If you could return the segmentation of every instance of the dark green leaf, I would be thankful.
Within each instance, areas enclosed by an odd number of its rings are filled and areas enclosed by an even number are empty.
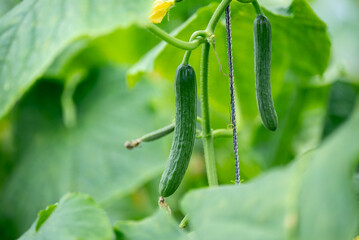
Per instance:
[[[323,131],[322,137],[324,138],[331,134],[334,130],[344,123],[348,119],[349,119],[351,115],[355,105],[357,97],[357,86],[354,85],[348,82],[343,81],[339,80],[334,83],[331,87],[327,105],[327,111]]]
[[[168,150],[163,145],[168,138],[153,143],[149,143],[131,151],[124,148],[125,141],[134,139],[168,123],[155,116],[159,113],[153,109],[150,104],[151,98],[159,94],[151,85],[143,83],[131,91],[127,90],[124,78],[124,71],[111,68],[106,68],[100,71],[93,71],[90,78],[81,85],[75,94],[74,101],[77,108],[77,125],[69,129],[64,126],[60,98],[62,88],[55,82],[39,84],[24,100],[20,106],[18,116],[17,131],[18,153],[15,160],[18,164],[9,178],[6,186],[1,204],[3,210],[13,217],[20,231],[28,227],[38,211],[47,205],[53,203],[68,191],[79,191],[92,195],[100,204],[108,205],[124,196],[155,176],[159,174],[167,158],[166,154]],[[166,117],[172,120],[172,115]]]
[[[22,0],[2,0],[0,3],[0,17],[1,17],[5,14],[12,8]]]
[[[238,186],[228,186],[205,190],[194,191],[186,196],[183,203],[184,209],[189,213],[190,223],[199,239],[271,239],[275,240],[288,239],[314,240],[321,239],[331,240],[344,239],[352,239],[357,231],[358,221],[357,215],[358,205],[353,187],[352,176],[359,159],[359,143],[356,139],[359,134],[359,111],[339,130],[331,136],[316,150],[306,154],[300,158],[290,166],[271,171],[261,176],[249,183]]]
[[[115,224],[115,229],[119,238],[117,239],[136,240],[184,240],[188,239],[184,231],[180,229],[174,219],[167,214],[164,210],[160,210],[152,216],[139,222],[127,221],[119,222]]]
[[[52,205],[46,210],[41,211],[37,220],[32,226],[19,240],[54,240],[77,239],[100,240],[108,240],[113,239],[113,232],[109,221],[105,213],[97,203],[90,197],[86,195],[76,193],[78,194],[68,194],[62,198],[56,208]],[[38,229],[39,221],[42,221],[41,227]],[[46,211],[47,218],[43,219],[45,211]]]
[[[1,118],[34,82],[42,74],[55,58],[65,47],[78,38],[84,36],[95,37],[110,33],[120,27],[124,28],[133,23],[140,23],[147,20],[151,6],[151,2],[147,0],[82,0],[78,1],[60,0],[28,0],[21,3],[2,18],[0,22],[0,115]]]

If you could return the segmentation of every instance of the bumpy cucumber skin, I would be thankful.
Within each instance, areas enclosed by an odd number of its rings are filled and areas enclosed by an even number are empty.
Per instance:
[[[176,106],[175,127],[173,141],[170,153],[165,170],[163,172],[159,187],[160,196],[167,197],[173,194],[180,184],[187,169],[191,156],[195,139],[196,129],[196,120],[197,116],[196,101],[197,93],[196,78],[194,70],[189,64],[181,64],[177,69],[175,77],[175,98]]]
[[[254,22],[254,40],[255,74],[255,85],[257,101],[258,110],[263,124],[266,128],[272,131],[276,131],[278,124],[278,120],[276,112],[274,106],[271,91],[270,75],[271,65],[271,37],[272,39],[271,26],[269,20],[263,15],[258,15]]]

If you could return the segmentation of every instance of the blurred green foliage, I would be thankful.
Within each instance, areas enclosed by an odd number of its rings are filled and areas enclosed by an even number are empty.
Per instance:
[[[29,229],[20,239],[69,239],[73,237],[89,239],[112,239],[111,224],[115,227],[117,239],[254,239],[349,239],[358,234],[358,203],[354,196],[352,175],[359,161],[358,118],[357,94],[359,75],[357,65],[359,3],[353,0],[333,1],[320,0],[310,1],[311,7],[305,0],[284,0],[258,1],[266,7],[265,13],[271,21],[273,34],[272,73],[272,89],[280,126],[275,133],[269,132],[261,125],[256,106],[254,87],[254,70],[252,24],[256,14],[251,6],[233,1],[232,6],[232,20],[236,94],[238,113],[240,167],[244,182],[241,187],[229,186],[202,190],[207,184],[201,140],[197,140],[189,168],[178,191],[166,201],[172,207],[173,217],[169,217],[161,211],[157,212],[158,184],[171,144],[171,135],[152,143],[145,143],[130,152],[123,147],[124,141],[134,139],[170,123],[175,118],[173,76],[184,52],[163,43],[143,27],[142,23],[147,17],[151,1],[143,0],[24,1],[12,9],[20,1],[2,0],[0,6],[0,79],[0,239],[14,239]],[[224,20],[216,28],[216,52],[219,57],[218,61],[212,48],[210,55],[210,107],[212,128],[227,128],[230,122],[229,87],[228,79],[221,73],[219,65],[227,72],[227,64]],[[169,14],[159,26],[186,41],[195,30],[204,29],[219,1],[201,0],[184,0],[171,9]],[[235,180],[232,138],[219,138],[214,141],[219,184],[231,184]],[[190,233],[180,230],[176,226],[186,212],[190,214]],[[190,62],[199,75],[200,48],[192,53]],[[42,211],[36,219],[38,211],[59,201],[59,206],[52,212]],[[342,85],[338,97],[332,97],[338,84]],[[190,190],[196,190],[186,196],[181,207],[181,199]],[[83,192],[62,197],[69,192]],[[311,6],[325,22],[316,15]]]

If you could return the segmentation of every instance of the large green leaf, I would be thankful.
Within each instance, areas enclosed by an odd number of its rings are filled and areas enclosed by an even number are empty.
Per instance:
[[[90,197],[86,195],[76,193],[78,194],[68,194],[61,199],[58,205],[50,205],[47,209],[40,212],[38,217],[34,224],[31,227],[19,240],[53,240],[76,239],[103,240],[108,240],[113,239],[113,233],[112,228],[106,214],[100,206]]]
[[[328,64],[330,51],[330,44],[325,25],[315,14],[307,3],[302,0],[295,0],[288,9],[281,11],[286,13],[285,16],[265,11],[272,24],[273,34],[272,75],[272,82],[274,97],[278,94],[284,82],[284,78],[289,72],[298,75],[300,80],[305,82],[310,77],[323,74]],[[257,112],[254,85],[253,28],[253,23],[255,16],[252,6],[248,4],[241,4],[235,1],[232,5],[232,26],[235,75],[237,93],[239,97],[242,122],[250,125],[253,120],[259,125],[260,123]],[[139,73],[155,71],[168,79],[173,79],[176,68],[180,62],[184,52],[162,42],[129,71],[130,83],[136,82],[139,78]],[[211,107],[215,112],[222,113],[223,117],[228,115],[228,105],[229,101],[228,80],[220,71],[216,57],[212,50],[209,65]],[[188,39],[192,32],[205,28],[216,6],[214,4],[201,9],[189,20],[173,33],[179,39]],[[227,62],[224,24],[220,24],[216,30],[216,50],[226,73]],[[200,51],[195,49],[190,62],[199,74]]]
[[[240,147],[241,151],[251,154],[249,158],[259,163],[262,168],[266,169],[274,166],[286,164],[292,160],[297,156],[315,147],[321,142],[321,138],[323,121],[325,117],[325,109],[329,87],[325,85],[316,87],[310,86],[298,86],[295,84],[287,83],[283,85],[280,93],[277,97],[277,102],[282,104],[277,104],[278,117],[280,121],[278,128],[275,132],[271,132],[262,127],[257,129],[254,134],[252,141],[248,142],[245,138],[240,137],[242,143]]]
[[[127,91],[124,79],[124,71],[113,68],[106,68],[100,71],[91,72],[92,76],[80,86],[74,97],[77,108],[77,126],[69,129],[63,125],[60,101],[61,87],[56,83],[41,83],[24,99],[19,108],[17,128],[18,153],[15,160],[18,163],[6,184],[1,206],[6,213],[13,217],[20,231],[28,227],[37,212],[49,204],[56,201],[65,193],[69,191],[80,191],[91,195],[101,204],[106,205],[133,191],[145,182],[159,174],[165,162],[168,149],[164,148],[167,138],[131,151],[124,148],[125,141],[141,136],[145,133],[162,126],[163,122],[151,105],[151,96],[160,95],[158,91],[145,82],[137,87],[132,91]],[[166,116],[169,120],[173,116]]]
[[[17,4],[22,0],[2,0],[0,3],[0,17],[1,17]]]
[[[349,119],[354,109],[355,103],[357,99],[358,92],[358,88],[357,86],[347,82],[343,79],[340,79],[333,83],[331,87],[327,105],[326,114],[322,137],[323,139],[329,135],[341,125],[348,119]]]
[[[279,116],[279,130],[275,133],[268,133],[262,126],[258,113],[255,96],[253,45],[253,23],[255,16],[252,6],[248,4],[241,4],[235,1],[232,4],[232,22],[234,61],[234,71],[239,112],[238,121],[240,154],[242,171],[245,178],[253,176],[256,172],[253,162],[260,163],[262,168],[285,163],[293,159],[292,152],[294,136],[297,132],[302,131],[302,112],[307,108],[305,100],[310,95],[305,92],[311,92],[310,96],[323,96],[323,89],[307,84],[310,77],[323,74],[328,63],[330,51],[330,44],[325,25],[315,14],[307,3],[301,0],[295,0],[288,9],[282,10],[281,14],[264,11],[272,23],[273,37],[272,70],[272,87],[275,105]],[[209,68],[209,90],[212,128],[225,128],[230,121],[229,89],[228,80],[221,72],[214,51],[211,49]],[[155,71],[163,77],[172,81],[174,77],[175,70],[180,62],[184,52],[166,44],[161,43],[144,57],[140,62],[131,68],[128,80],[138,80],[142,73],[148,71]],[[216,4],[201,8],[189,21],[188,21],[175,31],[177,37],[181,39],[188,39],[193,31],[205,28],[208,21],[216,6]],[[216,50],[225,73],[227,68],[227,59],[224,24],[219,24],[216,30]],[[190,61],[199,75],[200,49],[193,51]],[[266,142],[273,142],[276,146],[269,146]],[[276,156],[281,153],[281,149],[284,149],[280,159]],[[313,147],[317,142],[311,141]],[[264,134],[264,138],[256,137]],[[253,145],[259,146],[254,150]],[[319,139],[315,135],[312,139]]]
[[[238,186],[228,186],[205,190],[194,191],[186,196],[183,202],[184,209],[189,213],[190,223],[198,239],[271,239],[275,240],[294,239],[310,240],[321,239],[331,240],[344,239],[352,239],[357,232],[358,220],[357,216],[358,207],[352,181],[353,173],[359,161],[359,143],[356,139],[359,133],[359,111],[357,111],[353,118],[331,136],[316,150],[308,153],[301,157],[293,164],[287,167],[274,170],[263,175],[249,183]]]
[[[188,239],[184,231],[179,228],[178,225],[171,216],[169,216],[164,210],[160,210],[152,216],[139,222],[129,221],[125,221],[119,222],[115,224],[115,229],[119,239],[134,240],[155,240],[153,239],[162,240],[166,240],[164,239],[173,240],[184,240]]]
[[[272,88],[279,119],[279,133],[272,134],[279,146],[283,141],[289,146],[285,148],[291,151],[293,136],[298,130],[301,119],[297,117],[302,109],[293,107],[292,96],[300,95],[301,88],[308,87],[306,83],[310,77],[323,74],[328,63],[330,50],[330,44],[324,23],[318,18],[305,1],[295,0],[288,9],[280,12],[286,15],[281,15],[265,11],[272,24],[273,34],[272,75]],[[263,157],[255,153],[250,155],[246,154],[252,148],[251,144],[263,144],[256,142],[256,131],[261,125],[255,98],[253,43],[253,22],[256,15],[251,5],[232,2],[232,22],[234,61],[234,69],[239,111],[239,119],[238,124],[242,166],[244,174],[253,170],[247,169],[252,161],[260,162]],[[209,92],[212,124],[213,128],[224,128],[230,121],[229,93],[228,80],[220,71],[213,49],[210,54],[209,73]],[[151,71],[156,71],[164,78],[172,80],[177,66],[181,61],[184,52],[162,42],[130,70],[129,81],[140,72]],[[182,39],[187,39],[193,31],[204,28],[216,5],[201,8],[192,19],[182,25],[176,36]],[[220,24],[216,30],[216,51],[226,73],[227,60],[224,25]],[[193,52],[190,61],[199,74],[200,53],[199,49]],[[269,163],[280,163],[287,162],[293,158],[285,154],[282,161],[264,160]],[[313,92],[317,91],[322,92],[320,88],[314,88]]]
[[[243,31],[233,31],[234,51],[234,62],[237,67],[235,71],[236,87],[241,113],[240,117],[243,129],[248,135],[240,134],[240,144],[242,152],[250,153],[247,160],[259,162],[264,169],[275,165],[284,164],[294,159],[293,153],[300,153],[304,151],[294,151],[294,141],[299,138],[298,132],[306,131],[304,123],[307,118],[308,109],[312,107],[314,102],[319,102],[321,106],[316,111],[324,104],[326,87],[319,87],[308,84],[310,78],[324,73],[328,63],[330,51],[330,44],[325,24],[318,18],[305,1],[295,0],[287,10],[281,12],[286,15],[280,15],[265,11],[271,23],[273,36],[272,47],[272,67],[271,74],[272,90],[279,120],[278,129],[275,133],[270,133],[263,128],[258,115],[255,97],[253,46],[253,35],[245,33],[252,33],[254,15],[249,6],[243,5],[233,6],[233,25]],[[306,149],[314,147],[319,141],[319,132],[307,139]],[[311,119],[311,126],[316,126],[322,124]],[[317,95],[324,97],[315,99]],[[320,120],[320,112],[316,118]],[[314,97],[315,101],[310,102]]]
[[[330,52],[330,44],[326,29],[326,25],[318,18],[305,1],[301,0],[294,0],[292,4],[286,11],[288,15],[284,16],[265,11],[266,16],[269,18],[272,28],[272,58],[271,81],[274,100],[283,87],[284,80],[291,81],[299,81],[306,83],[309,77],[323,74],[328,64]],[[246,104],[241,104],[242,119],[249,124],[255,119],[259,124],[258,114],[256,106],[254,76],[253,40],[253,36],[252,32],[255,15],[250,6],[237,4],[233,7],[233,11],[232,23],[238,31],[233,31],[233,43],[236,86],[239,101]],[[276,106],[284,103],[275,101]],[[296,79],[287,73],[295,74]]]
[[[126,27],[132,23],[145,21],[148,16],[151,5],[151,1],[147,0],[82,0],[78,1],[62,0],[30,0],[22,2],[18,5],[2,18],[0,22],[0,64],[0,117],[4,115],[13,105],[18,98],[23,94],[46,69],[60,52],[68,45],[77,38],[85,36],[94,37],[109,33],[120,27]]]
[[[359,1],[342,0],[329,5],[327,0],[316,0],[311,2],[311,4],[318,14],[326,23],[328,27],[333,45],[331,57],[331,64],[330,73],[325,76],[330,80],[339,76],[344,72],[347,74],[349,79],[359,84],[359,70],[357,66],[359,59],[359,42],[354,40],[359,38]]]

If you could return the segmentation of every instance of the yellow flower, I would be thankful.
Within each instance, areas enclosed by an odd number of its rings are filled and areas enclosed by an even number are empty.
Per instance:
[[[156,0],[153,5],[151,14],[149,18],[152,23],[160,23],[166,14],[173,5],[174,5],[175,1],[176,0],[163,1],[165,0]]]

